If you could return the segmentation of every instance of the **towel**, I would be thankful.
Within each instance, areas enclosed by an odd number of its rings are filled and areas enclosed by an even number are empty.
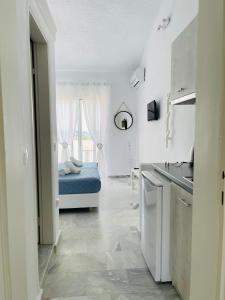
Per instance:
[[[65,168],[66,166],[69,170],[70,168],[70,172],[75,174],[79,174],[81,171],[81,169],[73,164],[71,161],[67,161],[63,164],[65,164]]]
[[[82,161],[75,159],[77,158],[71,157],[70,156],[70,160],[75,166],[80,167],[81,167],[83,163],[82,162]]]
[[[62,169],[58,170],[59,177],[60,176],[65,176],[66,174],[65,175],[65,170],[63,169]]]
[[[65,166],[58,171],[59,176],[64,176],[71,173],[70,167],[69,169],[68,167],[64,165]]]

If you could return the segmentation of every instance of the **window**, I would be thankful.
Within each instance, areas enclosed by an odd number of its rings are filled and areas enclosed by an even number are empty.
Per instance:
[[[105,167],[105,146],[106,138],[105,131],[107,127],[108,106],[110,95],[110,88],[108,85],[96,83],[78,84],[70,82],[59,82],[57,85],[57,107],[57,127],[58,149],[58,155],[59,163],[69,160],[71,156],[73,156],[85,162],[98,162],[99,170],[102,176],[104,176],[106,168]]]
[[[82,100],[79,101],[78,114],[78,120],[76,128],[75,135],[73,141],[73,148],[71,152],[74,153],[74,156],[81,160],[85,162],[95,162],[96,160],[96,146],[95,146],[89,133],[85,118],[84,111],[82,103]]]

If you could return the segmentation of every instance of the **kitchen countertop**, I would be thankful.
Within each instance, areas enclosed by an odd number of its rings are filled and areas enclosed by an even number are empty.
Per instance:
[[[189,166],[191,165],[189,163],[185,163],[179,164],[180,163],[174,164],[170,163],[167,167],[164,163],[154,163],[156,164],[152,164],[153,168],[161,174],[168,178],[170,180],[178,185],[183,188],[190,193],[193,194],[193,183],[186,181],[183,177],[187,176],[189,177],[193,176],[193,168]]]

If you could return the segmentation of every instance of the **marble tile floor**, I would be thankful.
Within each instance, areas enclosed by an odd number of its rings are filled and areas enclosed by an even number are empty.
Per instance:
[[[180,300],[173,287],[169,284],[156,284],[149,273],[141,252],[139,234],[137,229],[139,220],[139,209],[134,209],[134,205],[138,200],[138,191],[133,191],[128,183],[128,178],[111,178],[103,181],[103,184],[100,197],[100,205],[98,209],[84,209],[63,211],[60,215],[60,224],[62,233],[60,241],[55,254],[51,262],[43,285],[44,293],[44,300],[146,300]]]

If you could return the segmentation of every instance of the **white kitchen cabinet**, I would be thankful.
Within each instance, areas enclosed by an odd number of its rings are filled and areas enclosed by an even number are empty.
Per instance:
[[[173,284],[177,290],[180,295],[182,300],[189,300],[190,288],[190,277],[191,255],[192,226],[192,195],[177,185],[172,183],[172,209],[173,213],[172,236],[172,267],[171,265],[172,273],[172,280]]]
[[[196,76],[197,54],[197,17],[191,23],[175,40],[172,45],[171,71],[171,99],[174,100],[196,92]]]

